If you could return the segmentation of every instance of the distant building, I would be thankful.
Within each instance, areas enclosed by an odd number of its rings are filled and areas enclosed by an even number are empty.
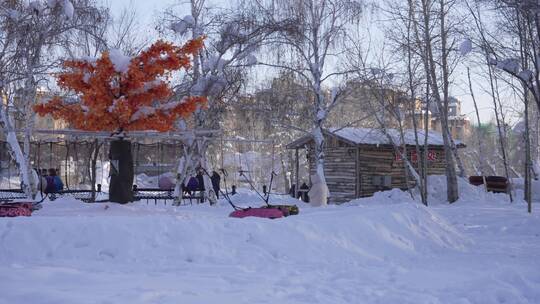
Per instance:
[[[412,100],[406,93],[392,89],[377,89],[375,85],[368,82],[358,81],[349,81],[346,86],[346,93],[343,100],[333,109],[328,118],[328,125],[348,125],[356,127],[363,127],[376,128],[380,127],[379,121],[383,121],[387,128],[399,128],[400,121],[404,129],[413,129],[415,122],[418,129],[424,129],[425,125],[424,120],[428,121],[427,129],[441,132],[440,113],[435,102],[430,103],[428,107],[423,100],[419,98]],[[450,96],[448,113],[450,130],[453,138],[463,140],[470,136],[471,126],[468,117],[461,113],[461,101]],[[381,94],[385,101],[381,103]]]
[[[454,97],[450,97],[448,107],[448,121],[451,134],[453,139],[458,139],[463,140],[469,137],[471,133],[471,124],[469,119],[466,115],[461,113],[461,101]],[[431,118],[431,128],[439,132],[442,132],[441,125],[441,115],[436,103],[431,103],[428,110],[432,113]],[[424,104],[423,109],[427,108]]]
[[[426,109],[423,102],[419,99],[414,99],[414,115],[410,110],[405,112],[405,117],[403,125],[405,129],[414,129],[414,125],[416,121],[416,128],[423,130],[425,127],[425,122],[427,119],[428,125],[428,129],[433,131],[434,127],[434,123],[432,119],[432,112],[428,109]]]
[[[25,119],[23,103],[20,98],[21,94],[15,94],[15,96],[10,102],[6,97],[2,98],[2,105],[8,112],[14,123],[14,129],[19,130],[25,130]],[[67,123],[61,120],[54,120],[50,115],[43,117],[35,115],[34,125],[34,129],[47,130],[64,129],[68,127]],[[43,102],[43,101],[53,97],[52,93],[42,88],[38,88],[36,95],[36,99],[37,103]],[[50,135],[37,134],[33,134],[33,140],[45,140],[50,138]],[[0,131],[0,141],[5,141],[4,133]],[[55,136],[55,138],[62,137],[64,136]]]

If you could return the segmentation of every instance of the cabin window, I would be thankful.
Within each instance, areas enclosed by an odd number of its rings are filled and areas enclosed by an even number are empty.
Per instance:
[[[385,189],[391,189],[392,179],[393,178],[389,175],[375,175],[373,176],[372,177],[372,184],[382,190]]]

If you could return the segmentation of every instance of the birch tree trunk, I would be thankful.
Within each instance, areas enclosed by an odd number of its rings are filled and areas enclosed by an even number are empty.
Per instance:
[[[212,183],[209,175],[212,170],[209,165],[206,155],[208,148],[208,141],[204,138],[197,141],[197,154],[195,154],[195,158],[203,169],[203,174],[204,190],[205,194],[204,195],[209,201],[210,205],[213,205],[217,203],[217,199],[216,194],[214,191]]]
[[[324,159],[325,161],[324,149],[325,141],[323,133],[322,125],[322,121],[316,119],[315,126],[312,132],[312,135],[314,139],[315,147],[315,164],[316,174],[317,178],[311,180],[317,180],[317,186],[321,188],[321,190],[316,192],[323,194],[319,197],[310,197],[310,203],[314,203],[314,204],[319,206],[323,206],[327,205],[328,197],[324,197],[324,194],[328,195],[327,190],[327,186],[325,174],[324,169]],[[311,186],[314,187],[314,185]]]
[[[497,102],[495,85],[494,84],[494,79],[493,70],[492,66],[488,64],[488,71],[492,98],[498,133],[498,139],[500,148],[502,155],[503,160],[503,164],[505,176],[510,182],[508,165],[506,148],[505,141],[506,137],[505,126],[501,124],[499,109]],[[512,188],[509,192],[509,198],[512,203],[513,201]],[[485,58],[489,61],[488,57]]]
[[[8,109],[2,105],[0,107],[0,126],[4,131],[9,148],[9,153],[13,160],[16,162],[19,173],[21,184],[21,188],[28,198],[34,198],[35,194],[32,185],[32,180],[36,181],[38,180],[37,173],[28,168],[29,161],[27,156],[24,154],[15,132],[13,122],[8,115]],[[37,185],[37,182],[33,183]]]
[[[447,198],[448,202],[452,203],[458,200],[459,196],[458,184],[457,183],[456,164],[451,141],[448,122],[448,89],[449,85],[448,56],[449,49],[447,43],[447,29],[445,25],[446,17],[445,0],[439,0],[440,7],[438,12],[440,25],[440,36],[441,44],[436,47],[440,48],[441,55],[440,62],[436,62],[434,55],[434,47],[432,44],[433,38],[430,32],[431,24],[432,3],[428,0],[421,0],[422,5],[421,9],[423,22],[423,40],[418,41],[424,46],[425,50],[423,53],[424,66],[427,76],[427,80],[440,112],[441,120],[441,125],[445,156],[445,162],[446,164],[445,171],[447,183]],[[436,72],[438,66],[441,66],[440,74]],[[442,85],[441,89],[439,85],[439,80]]]
[[[474,105],[477,121],[478,126],[477,139],[479,159],[480,164],[479,169],[480,173],[482,177],[485,191],[487,192],[487,187],[485,167],[485,158],[481,136],[480,132],[481,130],[481,124],[478,107],[474,93],[471,80],[470,73],[470,69],[471,68],[467,67],[467,72],[469,88],[470,94]]]
[[[178,159],[178,163],[176,173],[176,183],[174,191],[175,200],[174,205],[180,205],[183,200],[183,192],[182,185],[186,179],[188,170],[192,163],[192,156],[194,141],[189,141],[184,143],[183,152],[182,156]]]

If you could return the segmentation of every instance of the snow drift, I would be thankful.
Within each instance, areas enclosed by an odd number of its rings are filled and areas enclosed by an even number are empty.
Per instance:
[[[398,190],[376,193],[374,197],[317,209],[286,196],[271,196],[274,204],[300,204],[300,215],[274,220],[256,218],[234,219],[227,216],[231,209],[224,200],[215,206],[199,205],[177,207],[140,203],[124,205],[108,204],[84,204],[68,198],[47,203],[30,218],[0,219],[0,279],[3,283],[0,295],[0,303],[293,303],[401,303],[406,304],[539,303],[540,299],[537,252],[540,248],[539,238],[540,216],[526,214],[522,203],[509,204],[506,195],[485,193],[481,189],[460,181],[461,200],[451,205],[436,199],[445,195],[443,177],[434,177],[430,184],[431,207],[413,201],[408,193]],[[255,193],[239,188],[239,194],[232,196],[234,203],[241,206],[257,206],[263,204]]]
[[[112,261],[116,264],[140,264],[155,267],[186,263],[202,263],[216,265],[243,263],[252,264],[283,262],[288,263],[310,263],[317,264],[321,262],[340,264],[383,262],[388,259],[409,259],[419,253],[427,255],[437,254],[444,250],[463,250],[467,241],[442,220],[426,208],[408,204],[404,206],[388,207],[337,207],[318,212],[304,208],[303,215],[277,220],[245,219],[241,220],[227,218],[228,208],[193,207],[197,210],[181,210],[165,206],[158,207],[139,203],[127,206],[113,205],[106,209],[104,204],[87,205],[68,200],[60,200],[47,204],[31,218],[18,218],[1,221],[2,243],[10,245],[0,247],[0,261],[22,262],[81,261],[89,262]]]

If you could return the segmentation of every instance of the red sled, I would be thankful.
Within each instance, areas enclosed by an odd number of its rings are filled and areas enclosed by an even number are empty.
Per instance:
[[[18,203],[10,203],[0,204],[0,217],[8,217],[27,216],[31,216],[33,209],[34,211],[33,204],[29,202],[20,202]]]
[[[284,215],[282,211],[278,209],[266,208],[249,208],[245,209],[242,209],[236,210],[231,213],[230,213],[229,217],[241,218],[250,217],[250,216],[255,217],[274,219],[283,217]]]

